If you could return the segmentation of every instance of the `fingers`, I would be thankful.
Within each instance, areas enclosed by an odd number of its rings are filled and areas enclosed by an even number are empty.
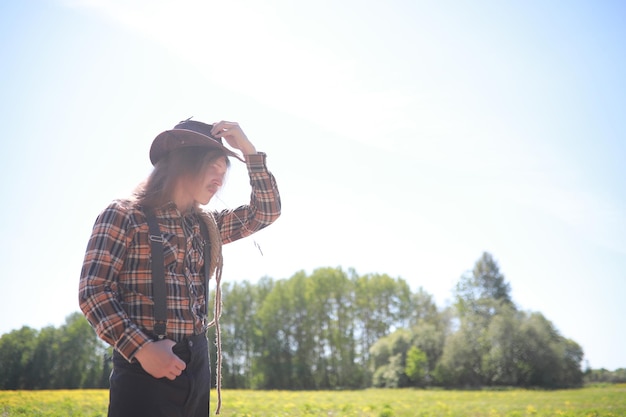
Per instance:
[[[226,140],[227,144],[232,147],[241,151],[245,155],[253,154],[256,153],[256,149],[252,143],[249,140],[237,122],[221,121],[214,124],[210,134],[216,137],[220,137]]]
[[[171,340],[166,339],[164,340],[150,343],[140,350],[137,358],[144,370],[154,377],[159,378],[165,377],[172,380],[179,376],[186,367],[186,363],[173,353],[172,348],[176,343]]]
[[[170,380],[175,380],[179,376],[180,376],[186,367],[185,362],[181,360],[176,356],[175,356],[177,360],[173,361],[173,363],[164,370],[162,376]]]
[[[174,380],[183,373],[183,369],[177,368],[174,369],[169,371],[164,375],[167,379]]]
[[[167,377],[172,380],[181,375],[184,369],[186,369],[186,363],[175,354],[172,352],[171,348],[173,345],[170,347],[170,351],[172,354],[172,361],[170,365],[169,366],[171,378]]]
[[[163,341],[165,346],[167,346],[166,350],[167,354],[166,358],[164,358],[165,364],[163,371],[165,377],[171,380],[173,380],[180,376],[183,371],[186,367],[186,363],[182,360],[175,354],[174,354],[172,349],[175,344],[176,343],[172,341],[167,339]]]
[[[237,133],[237,131],[242,132],[240,127],[238,123],[225,121],[219,121],[221,122],[214,123],[211,132],[212,135],[218,137],[222,137],[226,136],[229,132],[230,134]]]
[[[168,364],[167,364],[155,375],[152,376],[159,378],[164,377],[170,380],[175,380],[179,376],[180,376],[186,367],[186,363],[179,358],[179,357],[172,353],[173,356]]]

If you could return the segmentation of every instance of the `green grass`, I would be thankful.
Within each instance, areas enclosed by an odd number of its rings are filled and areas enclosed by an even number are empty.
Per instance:
[[[43,391],[0,391],[0,417],[26,416],[31,417],[105,417],[107,413],[108,395],[108,390],[45,390]]]
[[[329,417],[341,416],[354,417],[546,417],[550,416],[577,417],[626,417],[626,384],[589,387],[575,390],[542,391],[538,390],[467,391],[421,390],[404,389],[394,390],[371,389],[360,391],[262,391],[223,390],[222,417],[277,417],[281,416],[314,417],[322,416]],[[58,391],[0,391],[0,417],[28,416],[33,417],[39,416],[54,417],[81,416],[89,417],[106,416],[108,394],[107,390],[62,390]]]

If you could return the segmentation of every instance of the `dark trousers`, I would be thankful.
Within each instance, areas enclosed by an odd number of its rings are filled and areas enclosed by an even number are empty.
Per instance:
[[[138,362],[129,363],[115,350],[113,358],[113,369],[110,380],[110,399],[108,417],[205,417],[209,416],[210,370],[207,338],[204,334],[194,336],[176,344],[173,349],[174,353],[187,363],[187,367],[179,377],[172,381],[166,378],[156,379],[146,373]]]

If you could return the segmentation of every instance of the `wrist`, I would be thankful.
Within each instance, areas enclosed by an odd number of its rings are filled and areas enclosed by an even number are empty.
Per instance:
[[[240,150],[245,158],[248,159],[246,158],[250,155],[255,155],[258,153],[256,149],[253,145],[249,145],[251,146],[247,146],[240,148]]]
[[[254,145],[250,143],[248,143],[241,147],[240,148],[241,153],[242,152],[244,156],[249,155],[255,154],[258,152],[257,151]]]
[[[141,362],[142,358],[146,354],[148,349],[144,349],[149,345],[153,343],[153,342],[154,341],[150,340],[139,347],[139,348],[135,353],[133,357],[138,361]]]

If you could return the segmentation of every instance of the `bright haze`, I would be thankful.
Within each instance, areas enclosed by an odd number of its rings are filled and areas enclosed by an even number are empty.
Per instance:
[[[281,279],[320,267],[354,268],[358,274],[380,273],[405,279],[414,291],[422,286],[443,307],[453,302],[452,291],[459,278],[486,251],[494,256],[512,289],[512,297],[520,309],[542,312],[563,334],[581,344],[589,367],[613,369],[626,367],[626,301],[626,76],[626,7],[619,2],[541,1],[510,2],[410,1],[208,1],[36,0],[0,4],[0,114],[2,129],[0,154],[2,207],[0,334],[25,326],[61,325],[67,315],[78,310],[77,287],[85,248],[95,217],[112,199],[127,196],[151,170],[147,152],[154,136],[191,116],[201,121],[237,120],[258,149],[268,154],[268,165],[277,178],[283,199],[283,217],[254,237],[226,246],[224,280],[254,282],[264,276]],[[235,161],[225,187],[210,207],[234,207],[248,200],[247,178],[242,164]]]

